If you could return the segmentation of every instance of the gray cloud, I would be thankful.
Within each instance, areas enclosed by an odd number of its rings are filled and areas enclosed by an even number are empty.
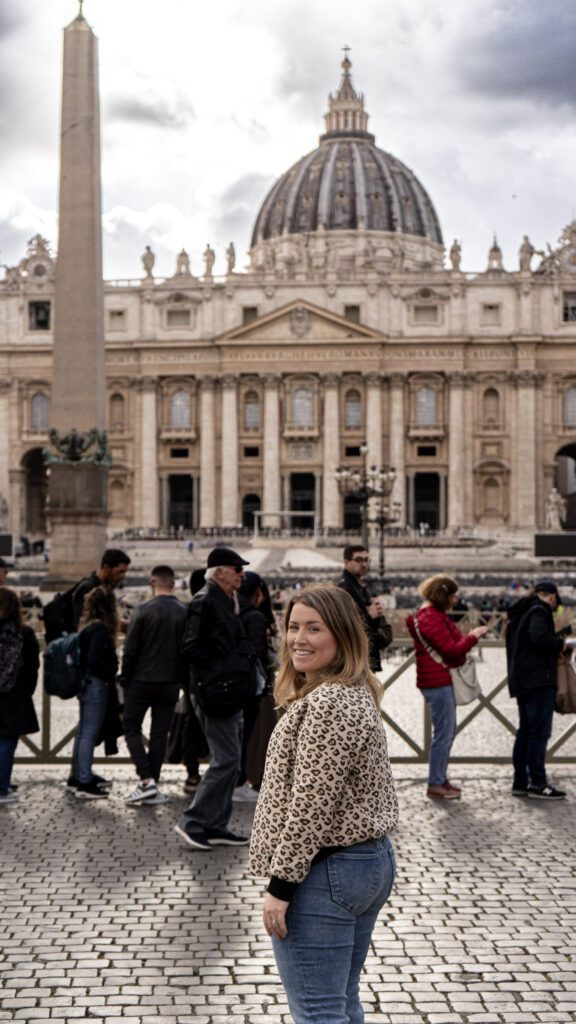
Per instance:
[[[150,124],[167,128],[185,128],[195,116],[193,107],[185,97],[177,97],[171,102],[158,98],[144,98],[136,96],[113,96],[108,101],[106,111],[107,116],[110,121],[125,121],[141,124]]]
[[[576,102],[576,63],[574,59],[574,39],[576,35],[576,7],[572,0],[555,0],[553,7],[548,7],[539,0],[500,0],[494,6],[489,17],[474,20],[470,25],[469,34],[458,40],[458,53],[453,52],[453,66],[462,83],[472,91],[495,97],[528,99],[550,105],[567,104],[573,106]]]
[[[16,0],[2,0],[2,4],[0,7],[0,41],[8,36],[17,28],[24,23],[26,19],[19,5]]]
[[[249,235],[257,214],[259,207],[275,179],[270,176],[253,173],[243,176],[235,181],[223,194],[219,208],[219,216],[213,221],[219,239],[237,239]]]

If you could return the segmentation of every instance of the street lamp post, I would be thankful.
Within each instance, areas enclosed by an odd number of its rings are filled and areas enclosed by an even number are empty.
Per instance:
[[[353,469],[343,466],[336,468],[335,475],[341,495],[353,497],[358,501],[360,510],[362,543],[367,551],[369,547],[369,525],[372,523],[378,526],[379,534],[379,573],[381,587],[384,583],[385,561],[385,528],[391,522],[397,521],[399,517],[400,503],[395,501],[392,512],[388,503],[396,477],[395,468],[384,465],[380,467],[368,465],[368,447],[365,441],[359,448],[363,459],[362,469]],[[378,507],[376,515],[369,517],[369,503],[373,498],[378,498]]]

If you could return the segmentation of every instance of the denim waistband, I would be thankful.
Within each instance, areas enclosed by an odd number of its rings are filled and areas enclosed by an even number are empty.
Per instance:
[[[362,855],[375,852],[386,849],[390,842],[389,837],[386,835],[377,838],[365,840],[355,844],[348,845],[324,847],[320,849],[311,862],[311,867],[335,854],[345,854],[349,856]]]

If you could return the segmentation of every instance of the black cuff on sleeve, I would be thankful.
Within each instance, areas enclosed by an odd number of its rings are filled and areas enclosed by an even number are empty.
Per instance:
[[[297,888],[298,883],[285,880],[276,876],[271,876],[271,877],[267,890],[273,896],[284,901],[290,902]]]

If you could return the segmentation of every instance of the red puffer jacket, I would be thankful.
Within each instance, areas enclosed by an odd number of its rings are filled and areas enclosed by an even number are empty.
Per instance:
[[[477,642],[477,638],[471,635],[463,636],[453,621],[443,612],[430,605],[428,605],[418,610],[418,626],[424,639],[442,658],[449,667],[456,667],[464,664],[466,654]],[[451,679],[448,668],[434,660],[420,642],[414,624],[414,615],[407,617],[407,627],[414,641],[416,657],[416,665],[417,687],[424,688],[451,685]]]

